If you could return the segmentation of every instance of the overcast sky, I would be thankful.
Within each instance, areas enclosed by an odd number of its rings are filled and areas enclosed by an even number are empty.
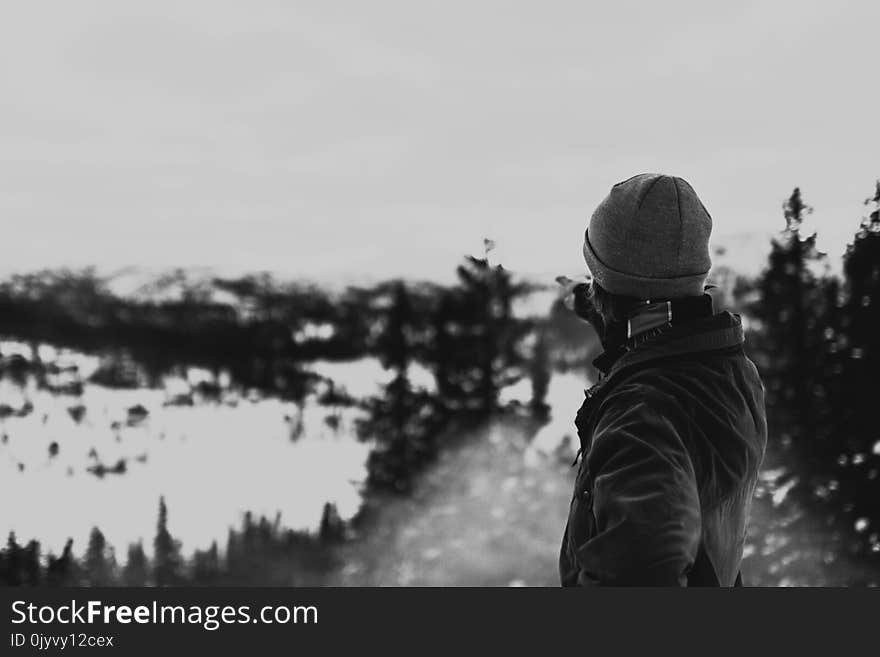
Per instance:
[[[716,2],[397,1],[146,1],[4,2],[0,23],[0,268],[22,270],[61,265],[208,265],[346,280],[397,275],[443,279],[463,253],[477,250],[484,235],[496,238],[505,264],[517,271],[543,273],[582,271],[581,240],[588,216],[613,183],[642,171],[664,171],[688,178],[715,218],[715,243],[752,244],[743,235],[763,235],[782,228],[781,202],[796,184],[816,210],[810,222],[835,256],[854,232],[880,170],[877,51],[880,5],[876,0]],[[751,245],[742,258],[756,260]]]

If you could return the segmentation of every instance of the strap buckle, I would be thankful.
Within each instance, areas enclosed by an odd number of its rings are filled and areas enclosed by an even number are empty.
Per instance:
[[[627,339],[634,337],[651,329],[666,325],[672,323],[672,305],[671,301],[652,302],[648,300],[636,310],[634,315],[627,320]]]

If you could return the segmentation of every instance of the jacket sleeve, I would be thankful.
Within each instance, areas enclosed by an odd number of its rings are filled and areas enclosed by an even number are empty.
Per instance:
[[[595,534],[575,551],[580,571],[579,581],[585,585],[684,586],[698,550],[701,531],[699,495],[693,465],[682,434],[687,431],[689,420],[671,398],[659,396],[646,399],[644,388],[624,386],[605,402],[595,430],[587,464],[592,482]]]

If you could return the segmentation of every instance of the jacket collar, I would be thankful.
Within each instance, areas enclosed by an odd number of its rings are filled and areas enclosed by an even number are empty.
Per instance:
[[[581,444],[573,464],[577,464],[580,456],[588,450],[592,435],[588,429],[599,406],[599,401],[612,387],[611,383],[626,377],[628,373],[642,365],[663,359],[736,347],[745,343],[740,316],[725,311],[706,317],[675,325],[667,324],[647,332],[635,340],[630,339],[617,351],[604,353],[592,362],[602,374],[598,381],[585,392],[585,401],[576,421]]]
[[[740,316],[725,311],[715,314],[677,324],[666,324],[628,339],[617,345],[609,345],[605,352],[594,360],[593,364],[602,374],[599,384],[622,369],[656,359],[732,347],[743,344],[744,338]]]

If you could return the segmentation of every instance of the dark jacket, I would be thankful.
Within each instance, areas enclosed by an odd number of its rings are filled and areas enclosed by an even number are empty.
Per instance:
[[[743,354],[743,334],[739,316],[725,312],[666,327],[622,346],[621,354],[601,356],[596,365],[607,371],[589,391],[576,420],[583,457],[580,462],[560,556],[560,576],[563,585],[732,585],[737,581],[752,498],[766,443],[766,418],[762,385],[754,364]]]

